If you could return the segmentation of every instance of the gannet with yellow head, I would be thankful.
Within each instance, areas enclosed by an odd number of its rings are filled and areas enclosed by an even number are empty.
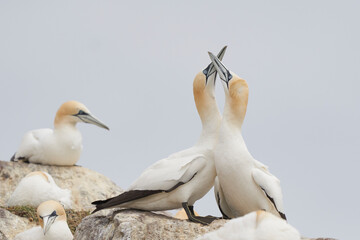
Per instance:
[[[60,240],[70,240],[74,238],[68,226],[67,221],[66,214],[64,208],[58,202],[53,200],[49,200],[40,204],[37,209],[37,215],[39,219],[40,226],[32,228],[21,233],[15,236],[15,240]]]
[[[282,193],[279,180],[269,172],[266,166],[254,159],[247,149],[246,145],[241,133],[241,126],[245,115],[248,99],[248,95],[249,91],[247,82],[228,70],[217,57],[209,53],[211,59],[222,81],[225,93],[225,105],[218,138],[218,142],[215,148],[215,162],[216,170],[223,197],[228,209],[233,217],[237,217],[242,216],[250,212],[260,210],[265,210],[285,219],[286,219],[283,208]]]
[[[193,147],[171,155],[167,158],[158,161],[146,169],[127,191],[115,197],[106,200],[93,202],[96,207],[95,212],[103,209],[119,207],[155,211],[175,209],[183,207],[190,221],[198,222],[206,225],[214,219],[200,217],[194,215],[193,205],[197,200],[201,198],[210,190],[214,183],[214,179],[216,175],[213,154],[213,148],[215,144],[218,130],[221,120],[221,116],[216,103],[214,90],[215,84],[216,72],[211,62],[204,70],[196,75],[193,84],[193,90],[196,107],[202,123],[202,131],[199,140]],[[226,46],[220,52],[218,55],[221,59],[225,52]]]
[[[249,213],[242,217],[230,220],[230,221],[224,224],[224,226],[212,232],[206,234],[196,239],[198,240],[300,240],[301,238],[300,233],[292,226],[282,219],[273,215],[273,214],[260,210]]]
[[[84,104],[76,101],[69,101],[62,104],[58,110],[54,122],[54,129],[41,129],[30,131],[26,133],[17,152],[16,152],[10,161],[16,161],[20,160],[32,163],[37,163],[49,165],[57,165],[70,166],[75,164],[79,160],[82,149],[82,137],[80,132],[76,127],[76,123],[81,122],[90,123],[109,130],[109,128],[99,120],[91,114]]]
[[[20,206],[29,205],[35,207],[39,206],[43,202],[50,200],[56,200],[63,204],[65,208],[71,208],[71,191],[67,189],[63,189],[58,187],[51,175],[45,172],[40,171],[36,171],[30,173],[23,178],[21,180],[7,202],[7,206]]]

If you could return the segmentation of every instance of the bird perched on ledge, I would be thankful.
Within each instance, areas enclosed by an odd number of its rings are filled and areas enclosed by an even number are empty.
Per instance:
[[[84,104],[76,101],[69,101],[62,104],[58,110],[54,122],[54,129],[41,129],[29,131],[25,134],[17,151],[11,159],[11,161],[23,161],[33,163],[37,163],[49,165],[55,165],[68,166],[75,165],[79,159],[82,151],[82,137],[80,132],[76,127],[76,123],[81,122],[90,123],[109,130],[109,128],[99,120],[91,114]]]
[[[22,206],[29,205],[35,207],[39,206],[43,202],[50,200],[56,200],[63,204],[65,208],[71,208],[71,191],[68,189],[62,189],[57,186],[51,175],[45,172],[40,171],[36,171],[30,173],[23,178],[21,180],[7,202],[7,206]]]
[[[202,123],[202,132],[199,140],[193,147],[171,155],[167,158],[158,161],[146,169],[134,183],[130,186],[129,190],[115,197],[103,200],[93,202],[96,207],[95,212],[102,209],[119,207],[155,211],[175,209],[183,207],[190,221],[207,224],[214,220],[214,218],[195,216],[193,208],[194,203],[205,195],[210,190],[214,183],[214,179],[216,175],[213,156],[213,149],[216,139],[221,117],[215,98],[215,93],[214,89],[215,85],[216,72],[211,62],[205,69],[197,74],[193,83],[193,90],[195,103]],[[221,59],[225,52],[226,46],[220,52],[218,55]]]
[[[225,105],[218,137],[218,141],[214,150],[215,158],[215,163],[219,187],[222,192],[219,196],[224,198],[227,208],[234,217],[239,217],[253,211],[262,210],[268,211],[281,218],[286,219],[283,208],[282,193],[279,180],[269,172],[266,166],[254,159],[248,150],[241,133],[241,126],[244,119],[248,98],[249,89],[246,81],[227,69],[219,59],[211,53],[209,53],[211,59],[222,81],[225,94]]]
[[[74,238],[68,226],[66,218],[66,214],[64,208],[56,201],[51,200],[42,203],[38,206],[37,211],[37,215],[39,220],[40,226],[34,227],[19,234],[15,236],[14,240],[70,240]]]

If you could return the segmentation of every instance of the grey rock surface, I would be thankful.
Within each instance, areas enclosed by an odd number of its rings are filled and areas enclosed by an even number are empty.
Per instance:
[[[36,226],[35,222],[30,222],[28,219],[15,215],[4,209],[0,208],[0,240],[7,239],[12,239],[16,236],[15,235],[19,233],[35,226]]]
[[[210,226],[204,226],[200,224],[174,218],[160,214],[146,211],[128,210],[111,209],[98,212],[85,218],[78,227],[75,234],[74,239],[82,240],[89,239],[153,239],[193,239],[208,232],[220,228],[227,220],[220,220],[214,221]]]
[[[59,187],[62,188],[70,189],[72,193],[72,209],[77,210],[93,209],[91,202],[101,199],[105,199],[119,194],[124,191],[120,188],[108,178],[101,174],[86,168],[79,166],[69,166],[71,167],[43,165],[19,162],[12,162],[0,161],[0,206],[5,206],[12,193],[22,178],[32,171],[44,171],[50,174]]]

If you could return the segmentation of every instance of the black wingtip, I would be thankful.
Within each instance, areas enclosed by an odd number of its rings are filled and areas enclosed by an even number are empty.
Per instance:
[[[286,215],[283,213],[279,211],[278,211],[282,219],[283,219],[287,221]]]
[[[11,157],[10,161],[14,162],[15,161],[15,157],[16,153],[13,153],[15,154]]]

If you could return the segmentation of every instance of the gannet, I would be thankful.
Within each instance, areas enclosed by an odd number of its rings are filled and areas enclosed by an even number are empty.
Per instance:
[[[217,230],[206,234],[196,239],[199,240],[300,240],[301,237],[298,231],[284,220],[270,213],[260,210],[258,211],[249,213],[242,217],[237,218],[229,221],[224,226]]]
[[[40,171],[36,171],[30,173],[23,178],[17,186],[9,199],[7,203],[8,206],[19,206],[28,205],[36,207],[42,203],[48,200],[56,200],[63,204],[65,208],[71,208],[71,190],[59,188],[53,179],[51,175],[45,172]]]
[[[227,69],[217,57],[209,53],[211,59],[219,75],[222,80],[225,93],[225,105],[218,137],[218,142],[214,148],[216,170],[219,182],[226,203],[233,216],[238,217],[253,211],[264,210],[286,219],[283,209],[282,193],[279,180],[268,171],[267,167],[252,157],[247,148],[241,133],[241,127],[248,100],[248,86],[246,82],[235,74]]]
[[[15,236],[15,240],[70,240],[74,238],[68,226],[66,219],[66,214],[64,208],[58,202],[53,200],[49,200],[40,204],[37,209],[37,215],[39,219],[40,226],[32,228],[21,233]]]
[[[58,110],[54,122],[54,129],[41,129],[30,131],[25,134],[18,150],[11,159],[11,161],[21,160],[33,163],[37,163],[51,165],[62,165],[67,166],[74,165],[79,160],[82,149],[82,139],[80,131],[76,127],[76,123],[81,122],[90,123],[109,130],[108,127],[95,117],[91,115],[90,111],[82,103],[75,101],[69,101],[62,104]]]
[[[97,206],[94,212],[108,208],[117,207],[137,209],[154,211],[175,209],[183,207],[187,214],[190,221],[206,224],[214,220],[197,216],[194,215],[193,206],[196,200],[200,199],[210,190],[213,185],[216,174],[213,156],[213,148],[215,143],[220,122],[221,122],[221,116],[216,103],[214,90],[215,84],[216,72],[211,62],[204,70],[196,75],[193,84],[193,91],[196,107],[202,123],[202,131],[199,140],[193,147],[171,155],[167,158],[158,161],[146,169],[127,191],[115,197],[102,201],[96,201],[92,203]],[[226,46],[220,52],[218,55],[221,59],[225,52]]]

